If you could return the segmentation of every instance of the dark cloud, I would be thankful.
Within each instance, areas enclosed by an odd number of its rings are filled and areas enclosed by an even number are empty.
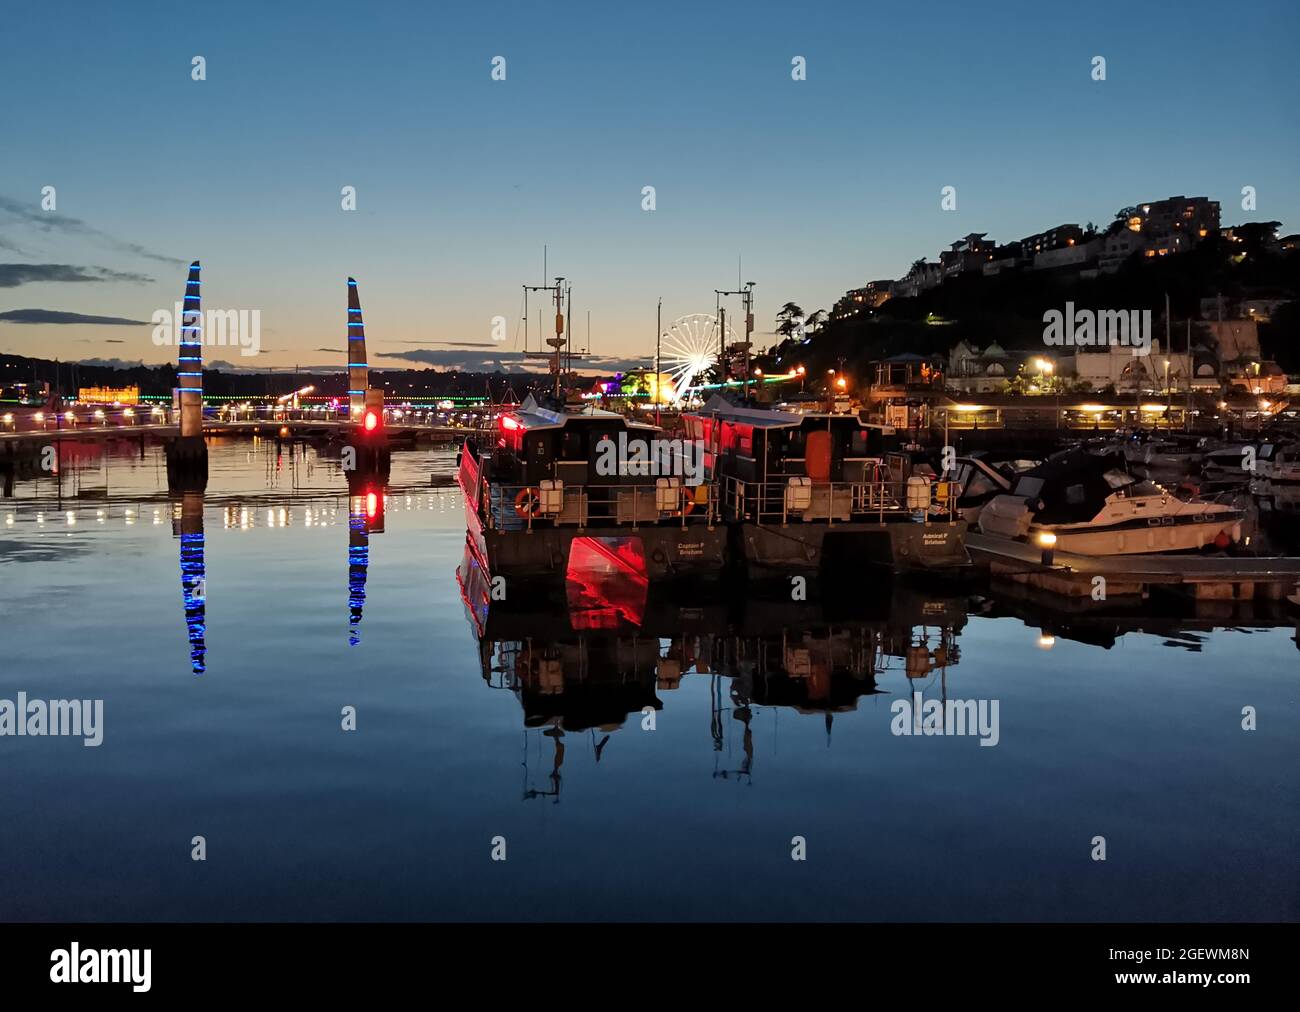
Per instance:
[[[140,367],[153,368],[152,366],[148,366],[141,360],[124,360],[116,358],[91,358],[78,360],[77,364],[81,365],[119,369],[132,369]]]
[[[53,212],[41,211],[39,206],[0,196],[0,215],[10,220],[24,223],[45,232],[56,232],[83,237],[113,250],[172,265],[184,265],[188,261],[155,253],[138,244],[124,241],[88,225],[79,219]]]
[[[114,317],[96,316],[70,312],[35,309],[21,309],[0,313],[0,322],[27,324],[83,324],[125,326],[151,326],[149,322]]]
[[[62,264],[0,264],[0,288],[14,288],[26,283],[49,282],[90,282],[123,281],[139,283],[148,283],[154,279],[142,274],[116,271],[98,267],[84,267]]]
[[[379,341],[380,344],[400,344],[424,346],[429,344],[449,347],[470,348],[502,348],[501,342],[470,342],[443,340],[424,341],[406,340]]]
[[[469,372],[545,372],[549,366],[545,359],[527,358],[522,352],[500,351],[494,354],[474,355],[463,351],[425,348],[402,352],[385,352],[379,357]],[[588,356],[574,361],[574,370],[585,373],[614,373],[645,366],[647,361],[640,359],[617,358],[610,356]]]

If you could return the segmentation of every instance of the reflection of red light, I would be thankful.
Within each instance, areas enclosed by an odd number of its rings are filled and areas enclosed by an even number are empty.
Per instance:
[[[514,419],[504,415],[501,420],[503,428],[514,430],[520,427],[518,422]]]
[[[368,518],[374,518],[377,511],[378,502],[376,493],[372,492],[367,494],[366,501],[366,510]]]
[[[373,411],[367,411],[364,420],[364,426],[366,431],[372,431],[376,429],[378,424],[378,419],[376,415]]]
[[[648,587],[644,548],[640,538],[601,538],[579,537],[572,540],[566,575],[566,595],[571,626],[575,629],[609,629],[626,625],[639,626],[643,619]]]

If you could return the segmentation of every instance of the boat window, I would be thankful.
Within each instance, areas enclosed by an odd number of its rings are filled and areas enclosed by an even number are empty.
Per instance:
[[[869,432],[866,430],[856,430],[851,433],[849,457],[863,457],[868,455],[869,449]]]
[[[1164,494],[1163,489],[1154,482],[1143,480],[1131,484],[1126,490],[1126,494],[1130,496],[1159,496]]]
[[[1015,494],[1026,498],[1037,496],[1043,487],[1043,479],[1038,477],[1027,476],[1021,478],[1018,482],[1016,486]]]
[[[1105,472],[1103,478],[1112,489],[1119,489],[1124,487],[1133,483],[1135,479],[1130,475],[1122,471],[1113,469]]]
[[[586,455],[583,451],[582,442],[582,433],[576,430],[566,430],[563,434],[561,459],[568,460],[580,460],[585,459]]]
[[[976,472],[965,489],[965,493],[969,495],[983,495],[994,491],[998,488],[989,477],[981,472]]]
[[[1083,484],[1074,484],[1067,486],[1065,495],[1066,503],[1070,505],[1082,505],[1085,501],[1085,492]]]

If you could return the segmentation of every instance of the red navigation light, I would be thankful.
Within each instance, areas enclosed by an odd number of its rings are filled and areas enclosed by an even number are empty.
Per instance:
[[[518,429],[520,426],[519,422],[508,416],[502,416],[501,421],[503,427],[512,430]]]
[[[364,427],[367,432],[374,431],[378,426],[379,422],[376,413],[372,411],[367,411],[364,420]]]

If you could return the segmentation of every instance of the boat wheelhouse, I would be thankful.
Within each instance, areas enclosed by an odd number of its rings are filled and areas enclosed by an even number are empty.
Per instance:
[[[635,579],[653,580],[679,576],[718,576],[725,562],[726,533],[717,526],[714,500],[687,445],[664,438],[662,430],[609,411],[587,408],[579,409],[530,395],[519,407],[497,415],[490,431],[466,440],[459,458],[459,483],[465,497],[468,541],[488,578],[504,576],[508,581],[558,577],[581,578],[580,573],[622,573]]]
[[[794,413],[737,405],[717,395],[700,409],[682,416],[687,436],[703,448],[706,480],[717,490],[719,518],[733,529],[733,552],[746,563],[752,575],[770,575],[829,568],[854,571],[863,563],[881,563],[904,569],[943,569],[970,566],[964,543],[965,526],[953,512],[949,485],[919,474],[900,479],[890,471],[887,457],[896,437],[893,428],[863,422],[857,415],[840,413]],[[941,507],[941,518],[931,512],[936,503]]]
[[[1186,501],[1178,498],[1159,485],[1128,473],[1123,453],[1094,454],[1082,448],[1061,453],[1019,475],[1011,492],[989,501],[979,517],[981,533],[1028,541],[1067,552],[1097,556],[1191,551],[1214,545],[1221,548],[1241,539],[1242,510],[1209,501]]]

